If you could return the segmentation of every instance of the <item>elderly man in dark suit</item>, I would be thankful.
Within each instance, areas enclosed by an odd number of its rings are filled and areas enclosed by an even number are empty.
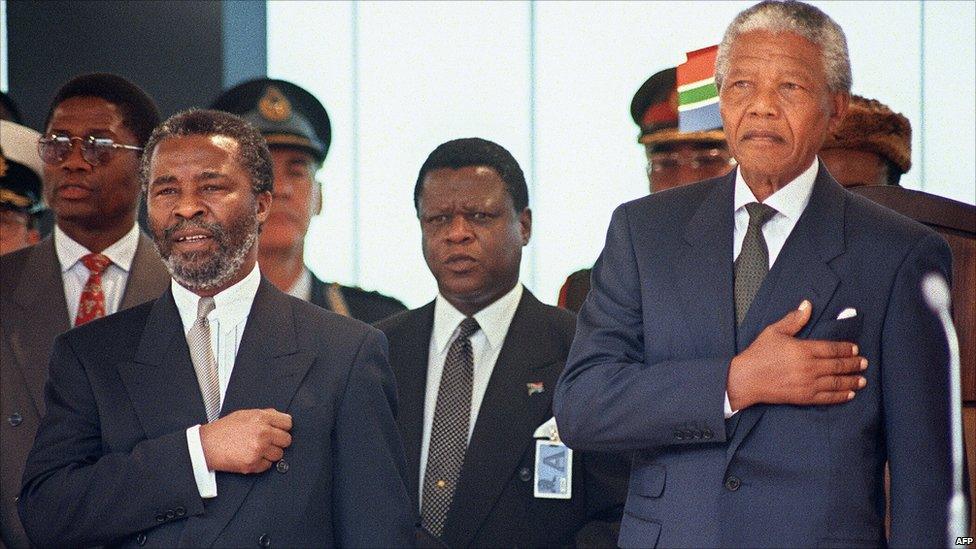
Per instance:
[[[24,464],[44,409],[42,390],[47,377],[49,356],[56,336],[73,326],[157,298],[165,289],[170,277],[149,240],[137,227],[136,214],[139,197],[138,169],[142,148],[160,117],[155,104],[140,88],[120,77],[106,73],[79,76],[65,84],[53,99],[40,143],[30,144],[42,157],[44,197],[56,216],[54,234],[34,246],[0,257],[0,407],[2,411],[0,457],[0,546],[21,547],[29,545],[15,510]]]
[[[423,237],[423,254],[440,290],[435,300],[424,307],[397,315],[378,324],[390,340],[392,365],[397,379],[401,408],[398,423],[406,447],[410,496],[421,511],[420,544],[472,547],[553,546],[581,543],[613,545],[610,522],[619,521],[625,482],[624,466],[612,456],[596,454],[571,455],[559,441],[551,410],[551,393],[566,358],[575,325],[571,313],[541,303],[518,281],[521,252],[531,235],[531,214],[524,175],[510,152],[490,141],[470,137],[448,142],[433,150],[419,172],[414,195]]]
[[[921,298],[920,281],[930,270],[948,277],[951,259],[947,244],[933,231],[843,189],[815,156],[829,131],[838,129],[848,105],[852,77],[843,30],[821,10],[799,2],[764,2],[740,13],[727,30],[718,54],[716,79],[727,142],[739,166],[733,173],[624,204],[614,213],[565,372],[559,381],[554,406],[563,438],[573,449],[636,451],[619,544],[626,547],[705,546],[945,546],[950,484],[948,357],[942,326]],[[891,538],[885,540],[883,475],[886,460],[891,470]]]
[[[387,362],[385,337],[378,331],[282,293],[261,276],[256,262],[258,232],[271,207],[272,160],[263,138],[252,126],[232,115],[215,111],[191,111],[174,116],[154,131],[141,166],[153,239],[174,280],[161,298],[71,331],[56,340],[46,392],[47,411],[27,463],[19,507],[27,531],[34,542],[45,547],[108,544],[124,546],[301,546],[392,547],[412,544],[413,515],[403,481],[403,453],[396,428],[393,377]]]

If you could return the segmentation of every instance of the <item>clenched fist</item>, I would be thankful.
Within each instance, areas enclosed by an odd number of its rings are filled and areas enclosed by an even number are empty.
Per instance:
[[[292,438],[288,432],[292,427],[292,420],[290,415],[269,408],[240,410],[200,427],[200,437],[207,465],[210,470],[238,473],[257,473],[265,471],[275,462],[281,459],[285,448],[291,444]]]

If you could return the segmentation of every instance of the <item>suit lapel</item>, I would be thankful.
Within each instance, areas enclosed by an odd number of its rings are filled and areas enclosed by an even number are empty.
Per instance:
[[[53,238],[49,237],[34,247],[23,270],[21,278],[13,292],[12,299],[22,311],[22,321],[10,324],[10,344],[21,372],[28,385],[29,391],[39,415],[43,415],[43,387],[46,380],[51,350],[56,337],[70,328],[60,265],[55,251]]]
[[[292,398],[313,361],[312,354],[299,352],[292,305],[289,297],[273,287],[266,279],[262,278],[248,318],[221,410],[221,417],[240,409],[271,408],[281,411],[287,411]],[[185,540],[200,540],[204,546],[212,545],[226,525],[234,516],[259,475],[248,475],[217,473],[217,483],[220,505],[209,506],[207,515],[200,520],[191,521],[181,537]]]
[[[398,408],[397,421],[403,440],[407,465],[407,488],[415,509],[419,509],[419,478],[425,404],[425,399],[430,342],[432,332],[434,312],[434,301],[411,313],[410,319],[404,323],[402,333],[391,339],[391,358],[397,362],[392,365],[397,374],[398,398]]]
[[[565,363],[549,346],[541,343],[551,338],[540,318],[543,305],[526,289],[516,311],[490,378],[466,454],[459,481],[447,519],[443,539],[449,547],[468,547],[506,485],[511,481],[524,454],[532,446],[534,430],[551,417],[551,391]],[[526,383],[541,381],[549,389],[544,393],[528,396]]]
[[[151,240],[144,234],[140,232],[137,246],[120,305],[119,310],[127,309],[148,301],[158,298],[167,288],[170,280],[170,275],[157,254]]]
[[[679,257],[676,265],[677,287],[680,295],[677,301],[683,309],[690,337],[688,341],[710,346],[705,349],[696,349],[705,356],[733,356],[735,352],[735,324],[733,290],[733,200],[735,169],[716,183],[689,221],[684,232],[685,248]]]
[[[796,337],[804,338],[812,330],[837,288],[839,278],[830,266],[830,262],[845,251],[844,222],[846,201],[843,189],[829,176],[821,163],[809,202],[760,288],[738,332],[737,350],[745,350],[766,326],[775,322],[791,310],[796,308],[803,299],[809,299],[814,306],[809,322]],[[727,457],[730,461],[737,448],[762,416],[768,406],[760,405],[741,411],[736,431],[728,449]]]
[[[179,314],[171,292],[167,290],[153,305],[145,326],[135,358],[132,362],[121,363],[118,368],[121,378],[147,438],[153,438],[197,424],[206,423],[206,413]]]

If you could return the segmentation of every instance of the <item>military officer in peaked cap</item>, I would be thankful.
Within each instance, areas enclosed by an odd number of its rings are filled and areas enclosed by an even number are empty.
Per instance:
[[[237,114],[258,128],[265,137],[273,157],[275,183],[271,213],[263,228],[259,243],[259,264],[264,275],[279,289],[338,313],[369,323],[377,321],[406,309],[398,300],[377,293],[319,280],[304,263],[304,242],[311,218],[322,211],[322,190],[315,176],[327,155],[331,140],[331,126],[329,117],[323,105],[308,91],[290,82],[275,79],[261,78],[240,84],[223,93],[213,104],[212,108]]]
[[[0,120],[0,255],[8,253],[37,243],[40,239],[40,234],[36,226],[38,216],[43,207],[41,196],[41,176],[42,166],[36,144],[40,135],[34,130],[6,120]]]
[[[648,161],[647,172],[650,193],[657,192],[714,177],[727,172],[733,164],[725,139],[725,135],[721,126],[700,131],[680,131],[678,127],[678,96],[675,66],[657,72],[647,79],[635,94],[631,104],[631,116],[640,129],[638,142],[644,145]],[[570,275],[560,290],[558,304],[562,307],[578,312],[590,289],[590,269],[582,269]]]

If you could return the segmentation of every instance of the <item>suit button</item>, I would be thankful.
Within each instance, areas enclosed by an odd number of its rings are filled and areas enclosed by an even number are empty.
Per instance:
[[[705,439],[711,439],[713,435],[713,432],[709,429],[705,428],[702,432],[702,438]]]
[[[6,419],[11,426],[16,427],[22,423],[23,419],[22,415],[16,412],[12,414]]]
[[[177,517],[181,517],[185,516],[186,512],[185,508],[181,507],[176,507],[175,512],[175,513]]]
[[[690,440],[694,438],[693,431],[689,430],[687,430],[683,432],[683,433],[686,440]]]
[[[173,520],[176,516],[175,511],[173,510],[167,510],[165,514],[165,518],[168,520]]]
[[[288,472],[289,468],[289,464],[283,459],[277,462],[276,466],[276,470],[280,473],[284,473]]]
[[[141,533],[137,536],[136,541],[139,546],[143,546],[145,545],[147,541],[147,537],[145,533]]]
[[[694,439],[698,439],[702,438],[702,432],[698,430],[694,430],[693,432],[692,430],[693,437]]]
[[[532,477],[532,473],[528,467],[524,467],[519,470],[518,475],[520,480],[524,482],[529,482]]]
[[[675,431],[674,433],[674,437],[678,440],[684,440],[684,433],[681,431]]]
[[[731,476],[726,479],[725,486],[729,491],[734,491],[738,490],[741,485],[741,480],[734,476]]]
[[[162,514],[158,514],[154,517],[157,522],[161,522],[165,521],[165,516]]]
[[[271,537],[266,534],[262,534],[259,538],[258,542],[261,547],[270,547],[271,542],[270,538]]]

